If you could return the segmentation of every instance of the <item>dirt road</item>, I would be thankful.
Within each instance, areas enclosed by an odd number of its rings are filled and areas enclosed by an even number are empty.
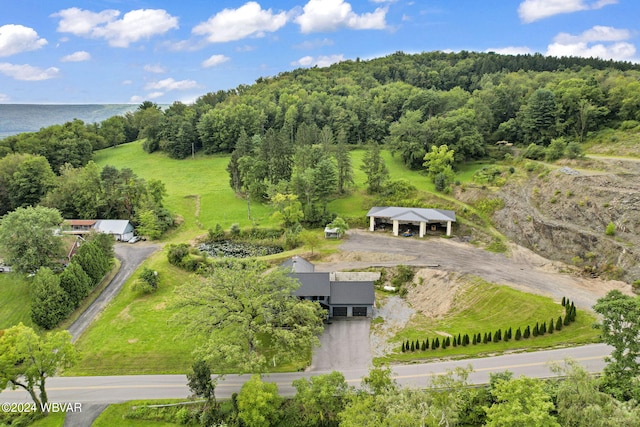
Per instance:
[[[417,266],[436,267],[441,270],[473,275],[493,283],[507,285],[523,291],[549,296],[559,300],[564,296],[568,297],[580,307],[592,307],[598,299],[614,288],[630,295],[630,287],[623,282],[577,277],[571,274],[560,272],[564,265],[541,257],[529,250],[519,246],[513,246],[509,254],[492,253],[455,239],[448,239],[433,237],[426,239],[395,237],[388,233],[372,232],[361,230],[350,230],[340,247],[341,253],[316,264],[316,271],[337,271],[364,268],[372,266],[394,266],[400,264]]]

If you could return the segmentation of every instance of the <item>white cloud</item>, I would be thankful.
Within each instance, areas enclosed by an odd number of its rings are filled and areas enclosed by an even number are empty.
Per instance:
[[[253,46],[247,45],[242,46],[236,47],[236,52],[247,52],[254,51],[256,48]]]
[[[321,39],[311,40],[305,41],[293,47],[301,49],[308,50],[319,48],[326,46],[330,46],[334,45],[334,41],[328,38],[323,38],[325,39]]]
[[[91,59],[91,54],[85,51],[78,51],[71,54],[65,56],[60,59],[61,62],[80,62],[87,61]]]
[[[17,80],[30,81],[36,81],[45,80],[58,77],[59,73],[59,69],[55,67],[44,69],[26,64],[20,65],[5,63],[0,63],[0,73],[4,74]]]
[[[566,33],[559,33],[554,39],[553,43],[548,46],[546,54],[552,56],[563,56],[596,57],[604,59],[609,59],[625,61],[631,61],[635,60],[636,54],[636,47],[632,44],[625,41],[632,37],[632,33],[628,30],[602,26],[596,26],[578,35],[573,35]]]
[[[310,0],[304,7],[302,14],[295,18],[295,22],[299,24],[302,33],[306,33],[326,31],[333,31],[343,28],[347,28],[356,30],[369,29],[386,29],[386,19],[387,7],[377,8],[374,12],[358,15],[352,9],[351,4],[341,0]]]
[[[169,78],[154,82],[148,83],[145,87],[145,89],[156,89],[169,91],[172,90],[184,90],[193,88],[197,87],[197,82],[193,80],[185,80],[177,81],[172,78]]]
[[[137,103],[142,103],[145,99],[144,97],[136,95],[133,96],[132,95],[129,101],[130,103],[139,104]]]
[[[523,22],[528,23],[553,16],[558,14],[571,13],[579,11],[600,9],[605,6],[618,3],[618,0],[525,0],[519,5],[518,12],[520,18]]]
[[[163,67],[160,65],[154,65],[148,64],[143,67],[144,71],[159,74],[164,73],[167,71],[165,67]]]
[[[201,63],[202,67],[207,68],[214,67],[230,60],[230,58],[224,55],[218,54],[214,55],[213,55]]]
[[[157,92],[152,92],[147,94],[146,99],[155,99],[160,97],[164,95],[164,92],[156,91]]]
[[[271,9],[263,10],[258,3],[251,1],[236,9],[225,9],[210,18],[205,22],[199,24],[193,28],[192,33],[206,36],[207,41],[213,43],[228,42],[243,39],[250,36],[261,37],[267,32],[275,32],[287,23],[288,17],[286,12],[273,13]]]
[[[610,42],[628,40],[632,35],[630,31],[625,29],[618,29],[606,26],[595,26],[590,29],[585,31],[579,35],[573,35],[566,33],[560,33],[554,38],[554,42],[559,43],[593,42],[598,41],[606,41]]]
[[[56,31],[71,33],[78,36],[97,38],[102,38],[108,41],[109,45],[115,47],[128,47],[130,43],[136,42],[140,40],[163,34],[172,29],[178,28],[178,18],[170,15],[164,9],[143,9],[133,10],[123,15],[121,19],[117,19],[121,12],[116,10],[105,10],[98,13],[73,7],[62,10],[50,16],[61,18]]]
[[[37,33],[34,29],[20,25],[9,24],[7,25],[0,26],[0,57],[6,57],[21,52],[37,50],[47,44],[47,40],[39,37]]]
[[[626,42],[621,42],[608,45],[600,44],[590,45],[583,42],[567,44],[554,43],[548,46],[546,55],[553,56],[559,56],[597,57],[603,59],[610,59],[622,61],[633,61],[636,54],[636,49],[634,45]]]
[[[8,95],[0,93],[0,103],[5,103],[10,101],[11,99]]]
[[[534,52],[528,47],[524,46],[507,46],[509,47],[495,48],[490,48],[485,50],[485,52],[493,52],[498,54],[509,55],[519,55],[530,54]]]
[[[345,60],[344,55],[340,54],[334,54],[336,55],[314,57],[310,56],[305,56],[296,61],[292,62],[291,65],[305,67],[315,66],[322,67],[327,67],[331,65]]]

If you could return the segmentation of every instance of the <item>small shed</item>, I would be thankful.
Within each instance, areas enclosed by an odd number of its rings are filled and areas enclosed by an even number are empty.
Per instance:
[[[400,225],[403,224],[415,225],[419,226],[419,237],[424,237],[427,229],[427,225],[434,227],[439,226],[446,227],[446,235],[451,237],[451,231],[452,223],[456,221],[455,212],[450,210],[423,208],[391,207],[374,207],[369,210],[366,216],[370,218],[370,231],[375,231],[376,224],[392,224],[394,236],[398,236]]]
[[[341,229],[336,227],[337,228],[331,228],[327,226],[324,230],[325,238],[328,239],[337,239],[341,238],[342,234]]]

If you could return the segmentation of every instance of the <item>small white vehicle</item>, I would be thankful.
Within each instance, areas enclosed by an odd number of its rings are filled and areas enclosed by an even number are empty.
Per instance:
[[[137,242],[141,240],[140,236],[135,236],[131,238],[128,242],[128,243],[132,244]]]
[[[11,266],[3,265],[0,264],[0,273],[6,272],[10,272],[12,271],[12,267]]]

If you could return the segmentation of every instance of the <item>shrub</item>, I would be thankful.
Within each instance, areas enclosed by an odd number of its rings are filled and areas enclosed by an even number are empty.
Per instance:
[[[520,339],[521,341],[522,335],[521,330],[519,327],[516,331],[515,338],[515,340],[519,341]]]
[[[238,237],[239,236],[241,231],[240,227],[238,223],[233,223],[230,228],[230,232],[231,236],[236,237]]]
[[[532,143],[527,148],[523,154],[523,157],[529,159],[536,160],[540,160],[545,158],[545,148]]]
[[[148,294],[156,291],[158,287],[159,280],[157,272],[150,269],[146,267],[144,267],[137,280],[133,284],[133,288],[134,292]]]
[[[189,246],[185,242],[180,244],[175,244],[169,245],[168,249],[168,253],[167,255],[169,263],[175,266],[181,267],[183,263],[183,259],[189,255]]]
[[[605,233],[608,236],[614,236],[616,231],[616,227],[614,223],[612,222],[611,222],[606,226]]]

